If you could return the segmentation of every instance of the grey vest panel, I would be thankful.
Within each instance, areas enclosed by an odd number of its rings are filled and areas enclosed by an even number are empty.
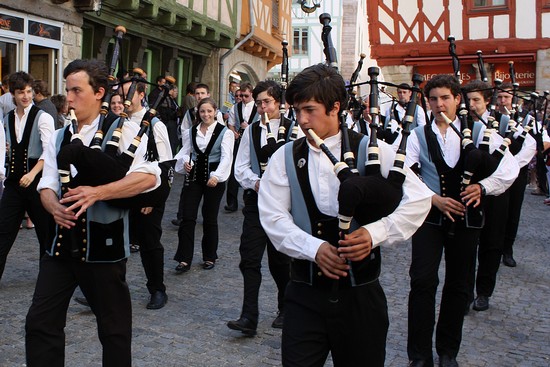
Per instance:
[[[28,154],[28,158],[33,159],[37,159],[41,156],[43,151],[42,146],[38,124],[38,121],[41,115],[45,111],[39,110],[35,118],[34,122],[29,139]],[[6,114],[4,121],[4,126],[6,130],[6,141],[11,147],[11,134],[10,127],[8,121],[8,114]],[[9,157],[11,160],[11,148],[8,152]]]
[[[221,146],[223,139],[225,133],[228,127],[224,127],[221,131],[213,146],[212,147],[210,154],[208,156],[208,162],[211,163],[215,163],[220,162],[221,158]],[[197,154],[194,149],[193,144],[191,144],[192,150],[192,159],[195,160],[197,159]],[[193,129],[193,127],[190,128],[189,136],[191,137],[191,129]]]
[[[506,134],[507,128],[510,120],[510,116],[508,115],[502,114],[499,123],[499,133],[501,136],[505,136]]]

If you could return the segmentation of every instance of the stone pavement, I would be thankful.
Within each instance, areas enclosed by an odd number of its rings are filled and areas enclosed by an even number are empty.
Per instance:
[[[238,318],[242,299],[242,278],[238,268],[239,256],[238,249],[242,220],[241,212],[228,214],[223,211],[223,202],[219,218],[220,230],[219,260],[214,270],[206,271],[200,267],[200,242],[202,227],[197,224],[197,241],[195,261],[190,272],[177,276],[174,271],[176,264],[172,259],[177,246],[177,230],[169,221],[175,217],[182,178],[178,175],[168,203],[164,220],[165,274],[169,302],[163,309],[154,311],[144,309],[148,299],[143,271],[138,254],[132,254],[128,262],[128,278],[133,304],[133,363],[135,367],[210,366],[280,366],[280,330],[269,327],[276,314],[275,286],[264,264],[264,279],[260,295],[260,320],[257,337],[249,338],[226,327],[226,321]],[[496,291],[491,300],[491,308],[485,312],[471,311],[465,320],[462,347],[457,359],[461,366],[489,367],[508,366],[541,367],[550,365],[550,230],[548,230],[550,207],[542,205],[542,196],[532,196],[527,189],[522,218],[522,227],[516,243],[517,268],[501,267]],[[3,278],[0,282],[0,367],[25,366],[24,337],[24,320],[31,300],[38,268],[38,247],[33,230],[22,229],[11,252]],[[409,287],[408,273],[410,253],[410,242],[383,249],[383,268],[381,280],[388,299],[390,318],[390,326],[387,345],[387,366],[406,366],[407,303]],[[94,315],[88,310],[72,301],[69,307],[66,331],[66,366],[101,366],[101,347],[98,341]],[[368,344],[368,332],[364,341]]]

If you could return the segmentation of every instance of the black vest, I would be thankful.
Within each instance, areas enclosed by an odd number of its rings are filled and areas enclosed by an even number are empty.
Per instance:
[[[10,134],[10,157],[7,169],[6,171],[7,181],[18,183],[22,176],[28,173],[35,166],[39,159],[34,159],[28,158],[28,155],[30,139],[34,124],[37,124],[36,118],[40,109],[33,105],[29,112],[21,141],[18,144],[15,131],[15,110],[10,111],[7,116],[7,122],[10,126],[9,130]],[[35,182],[38,182],[41,176],[40,172],[35,179]]]
[[[320,212],[315,202],[311,188],[308,172],[308,155],[309,149],[305,138],[295,140],[293,147],[293,156],[294,166],[300,168],[296,169],[297,177],[304,199],[309,217],[313,236],[326,241],[332,245],[338,244],[339,236],[338,219],[324,214]],[[344,289],[369,283],[378,279],[381,267],[381,260],[380,247],[375,247],[368,256],[360,262],[352,262],[349,276],[339,280],[339,288]],[[319,288],[328,289],[332,288],[333,281],[322,274],[320,268],[313,262],[305,260],[291,259],[291,280],[299,282],[303,282]],[[362,135],[349,130],[351,150],[357,155],[359,145]],[[372,209],[377,212],[377,207]],[[306,164],[298,163],[300,161]]]

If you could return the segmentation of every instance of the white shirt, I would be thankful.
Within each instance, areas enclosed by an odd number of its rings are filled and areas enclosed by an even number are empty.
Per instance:
[[[244,131],[239,147],[235,161],[234,176],[237,182],[245,189],[255,189],[256,182],[260,180],[260,177],[252,171],[252,167],[250,153],[250,137],[251,129],[250,131],[250,124]],[[260,134],[260,148],[267,144],[267,128],[265,124],[259,123],[261,129]],[[275,137],[277,136],[280,123],[280,119],[270,119],[270,128]],[[299,128],[297,138],[304,136],[303,131]]]
[[[0,109],[1,109],[4,116],[12,110],[16,108],[16,106],[13,101],[13,97],[11,93],[9,91],[1,96],[0,97]]]
[[[514,182],[517,177],[519,172],[519,168],[512,154],[507,150],[495,172],[488,177],[479,182],[485,187],[487,195],[500,195]],[[461,139],[451,127],[448,127],[444,137],[441,133],[435,122],[431,124],[432,130],[436,135],[445,162],[449,167],[454,168],[459,160],[461,151]],[[421,147],[415,130],[413,130],[410,135],[407,141],[407,151],[405,164],[408,168],[416,163],[421,164],[420,159],[420,151]],[[503,138],[495,132],[491,135],[490,150],[491,153],[502,144]],[[474,142],[477,147],[482,140],[484,131],[486,130],[484,125],[480,131],[477,142]],[[452,124],[460,131],[460,121],[456,117]]]
[[[278,251],[282,252],[293,258],[315,261],[315,257],[320,246],[324,241],[305,232],[294,223],[291,213],[291,193],[285,165],[285,151],[283,147],[274,153],[260,183],[258,204],[261,222],[268,236]],[[389,244],[408,239],[413,234],[423,222],[431,207],[431,198],[433,194],[418,178],[411,170],[407,168],[407,174],[403,187],[403,197],[397,209],[390,215],[372,223],[362,226],[370,232],[374,248],[385,242]],[[312,146],[308,143],[309,148],[308,159],[308,173],[315,202],[321,212],[327,215],[336,217],[339,209],[337,197],[340,183],[333,170],[334,166],[321,150]],[[386,143],[379,141],[382,176],[387,177],[389,170],[392,166],[395,155],[391,148]],[[341,133],[325,139],[325,143],[333,154],[338,158],[341,153]]]
[[[55,124],[52,116],[47,113],[42,112],[37,120],[39,133],[42,146],[43,152],[39,159],[44,159],[44,152],[47,147],[53,132],[55,131]],[[17,143],[21,142],[24,132],[28,117],[32,104],[24,109],[24,114],[20,119],[16,111],[14,111],[15,119],[15,132]]]
[[[185,130],[189,130],[192,125],[193,125],[194,121],[192,121],[190,111],[187,111],[185,114],[181,124],[181,134],[183,138],[183,135]],[[218,110],[217,112],[216,119],[217,122],[223,124],[224,122],[222,113]],[[196,118],[199,118],[198,114],[198,110],[195,106],[193,111],[194,111]]]
[[[426,124],[425,113],[421,105],[417,105],[415,112],[415,120],[418,126],[423,126]],[[400,121],[402,121],[406,113],[406,107],[402,107],[399,103],[395,102],[396,110]],[[394,119],[393,108],[395,103],[391,103],[385,110],[383,114],[386,118]]]
[[[159,120],[154,124],[153,128],[153,132],[157,149],[159,156],[159,162],[167,161],[173,159],[171,147],[168,133],[165,124]],[[129,121],[124,122],[134,124],[139,128],[142,120],[147,110],[146,108],[142,108],[140,111],[133,113],[129,120]],[[147,146],[148,135],[145,134],[140,144]]]
[[[528,164],[536,153],[536,142],[534,138],[529,134],[527,134],[524,141],[521,149],[514,157],[517,162],[519,167],[522,168]],[[516,127],[518,131],[514,135],[515,140],[524,130],[523,126],[518,124]],[[508,127],[506,131],[508,132]]]
[[[227,180],[231,172],[231,168],[233,156],[234,140],[234,133],[227,128],[222,138],[221,149],[221,156],[219,164],[215,171],[210,172],[210,177],[216,177],[220,183]],[[191,153],[193,148],[191,140],[190,129],[183,130],[182,141],[182,147],[175,157],[176,161],[175,170],[180,173],[185,173],[184,164],[185,162],[189,162],[193,165],[193,161],[190,162]],[[207,129],[206,134],[202,133],[199,125],[196,136],[196,143],[199,149],[204,152],[212,137],[215,128],[219,122],[210,125]]]
[[[227,119],[228,126],[232,126],[239,130],[240,125],[239,121],[239,117],[237,109],[238,109],[238,102],[230,109],[229,114],[228,121]],[[254,99],[248,103],[243,104],[243,120],[249,124],[253,122],[249,120],[254,106]]]
[[[56,145],[58,134],[63,134],[65,129],[59,129],[54,132],[45,152],[43,174],[37,188],[39,192],[43,189],[49,188],[55,192],[59,192],[60,187],[57,163],[57,156]],[[149,162],[145,160],[146,148],[146,144],[140,144],[136,151],[134,159],[127,174],[134,172],[153,174],[156,176],[156,185],[152,188],[145,191],[147,192],[152,191],[160,185],[160,169],[157,162]],[[128,148],[138,132],[138,128],[132,123],[125,123],[122,130],[122,134],[118,151],[120,153]],[[94,121],[89,125],[84,125],[81,129],[79,133],[82,137],[83,144],[89,146],[98,128],[99,114]],[[74,177],[77,173],[76,168],[71,164],[71,173]],[[72,124],[69,128],[72,132]],[[108,169],[102,167],[100,169]]]

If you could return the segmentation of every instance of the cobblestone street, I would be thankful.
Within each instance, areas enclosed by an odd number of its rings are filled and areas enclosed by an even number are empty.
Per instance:
[[[260,295],[260,320],[257,337],[249,338],[227,328],[226,322],[239,317],[242,299],[242,277],[238,268],[239,256],[238,250],[242,219],[241,211],[228,214],[223,211],[224,199],[219,217],[220,231],[219,260],[212,271],[204,271],[200,265],[200,242],[203,227],[197,225],[195,262],[188,273],[176,275],[174,271],[176,264],[172,259],[177,246],[177,228],[170,223],[175,216],[183,176],[177,175],[164,218],[165,278],[169,300],[164,309],[152,311],[145,308],[149,296],[145,286],[145,277],[138,254],[132,254],[128,262],[128,278],[133,304],[133,366],[217,366],[280,366],[280,330],[271,328],[271,323],[276,314],[275,286],[264,263],[264,278]],[[520,230],[515,247],[516,268],[501,267],[495,293],[490,300],[490,310],[483,312],[471,311],[465,320],[462,347],[457,359],[461,366],[491,367],[500,366],[548,367],[550,363],[550,235],[549,227],[550,207],[542,204],[543,197],[531,195],[528,188],[525,198]],[[25,317],[32,298],[38,267],[38,247],[33,230],[22,229],[9,256],[4,275],[0,283],[0,367],[25,366],[24,333]],[[390,327],[387,343],[386,366],[406,366],[407,307],[409,284],[410,241],[399,245],[383,249],[383,264],[381,280],[387,295],[390,315]],[[66,332],[66,366],[101,366],[101,347],[98,339],[94,316],[87,308],[71,301],[68,313]],[[443,267],[439,275],[443,280]]]

